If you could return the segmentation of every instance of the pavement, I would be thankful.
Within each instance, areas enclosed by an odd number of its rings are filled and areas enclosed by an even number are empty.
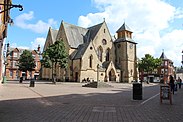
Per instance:
[[[183,88],[178,90],[173,96],[173,103],[171,106],[169,100],[164,100],[160,104],[160,85],[151,83],[149,84],[143,84],[143,100],[133,100],[132,97],[133,94],[132,89],[133,84],[112,83],[108,83],[114,87],[110,88],[94,88],[82,87],[83,83],[72,83],[60,82],[55,85],[50,82],[42,81],[38,81],[35,83],[35,87],[29,87],[29,82],[25,81],[21,84],[16,81],[7,81],[7,83],[0,85],[0,122],[169,122],[167,121],[176,122],[183,122]]]

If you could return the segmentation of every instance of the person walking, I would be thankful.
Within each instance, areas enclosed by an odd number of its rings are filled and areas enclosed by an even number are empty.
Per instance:
[[[179,76],[178,79],[179,89],[181,89],[182,82],[182,78],[181,80]]]
[[[170,80],[169,81],[171,89],[171,91],[174,95],[174,91],[175,90],[174,86],[175,88],[174,79],[172,75],[170,75]]]

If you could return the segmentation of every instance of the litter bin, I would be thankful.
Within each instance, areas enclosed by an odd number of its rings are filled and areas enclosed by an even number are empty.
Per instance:
[[[32,80],[30,82],[30,87],[34,87],[35,86],[35,82],[36,81]]]
[[[142,100],[142,84],[140,83],[133,83],[133,99],[136,100]]]

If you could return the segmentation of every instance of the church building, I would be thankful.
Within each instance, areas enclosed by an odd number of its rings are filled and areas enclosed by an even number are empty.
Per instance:
[[[124,23],[116,32],[117,34],[117,38],[113,39],[110,33],[105,21],[99,24],[86,28],[81,27],[67,23],[62,20],[59,30],[55,30],[50,27],[47,36],[43,51],[44,51],[57,40],[63,40],[65,45],[66,50],[69,55],[69,60],[68,67],[64,69],[57,67],[56,72],[56,76],[58,80],[63,81],[70,81],[81,82],[87,79],[91,81],[96,81],[109,82],[109,81],[130,83],[134,80],[138,79],[137,63],[136,46],[137,43],[132,39],[132,32],[128,26]],[[52,70],[49,68],[42,67],[42,79],[52,79]]]

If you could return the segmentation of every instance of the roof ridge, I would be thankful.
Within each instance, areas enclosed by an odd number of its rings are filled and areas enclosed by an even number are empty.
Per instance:
[[[93,28],[100,25],[100,26],[105,22],[100,23],[89,27],[88,28],[88,29]]]
[[[66,22],[63,21],[62,23],[65,24],[63,23],[73,26],[84,29],[88,29],[83,27],[82,27],[78,25],[76,25]]]
[[[125,22],[123,24],[116,32],[120,32],[125,30],[131,32],[132,32],[130,28],[127,26]]]

